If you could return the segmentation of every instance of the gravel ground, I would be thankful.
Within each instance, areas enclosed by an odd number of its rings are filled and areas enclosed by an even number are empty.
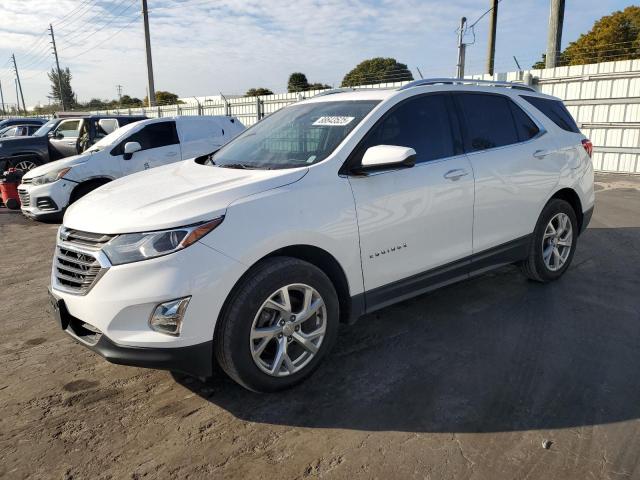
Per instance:
[[[637,373],[640,358],[640,178],[599,175],[595,218],[581,239],[571,268],[561,281],[545,286],[526,281],[513,266],[425,295],[362,318],[355,326],[342,328],[336,348],[318,372],[304,385],[282,394],[258,395],[245,391],[219,373],[208,384],[172,373],[110,365],[56,328],[48,310],[46,293],[56,225],[38,224],[0,209],[0,283],[3,331],[0,342],[0,478],[326,478],[539,479],[640,478],[640,377]]]

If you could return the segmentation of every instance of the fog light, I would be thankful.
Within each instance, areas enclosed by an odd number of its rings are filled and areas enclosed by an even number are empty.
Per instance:
[[[150,319],[149,324],[152,329],[157,332],[175,336],[179,335],[183,318],[185,312],[191,297],[186,297],[162,303],[157,305]]]

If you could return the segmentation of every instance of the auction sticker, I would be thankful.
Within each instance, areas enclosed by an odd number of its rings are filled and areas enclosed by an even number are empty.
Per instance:
[[[345,126],[352,122],[356,117],[340,116],[324,116],[317,119],[312,125],[315,126]]]

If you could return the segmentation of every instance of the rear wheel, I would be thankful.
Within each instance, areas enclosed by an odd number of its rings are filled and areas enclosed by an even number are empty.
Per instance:
[[[325,274],[315,266],[297,259],[285,257],[275,257],[260,263],[233,293],[216,329],[215,350],[218,362],[228,375],[248,389],[263,392],[271,392],[288,388],[301,382],[313,373],[334,342],[337,334],[339,311],[337,295],[331,282]]]
[[[523,273],[530,279],[542,282],[548,282],[561,277],[569,267],[575,251],[578,233],[578,227],[576,213],[568,202],[560,199],[552,199],[544,208],[537,223],[527,259],[521,265]]]

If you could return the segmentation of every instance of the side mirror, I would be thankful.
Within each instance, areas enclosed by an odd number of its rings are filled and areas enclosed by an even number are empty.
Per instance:
[[[140,151],[142,148],[139,142],[127,142],[124,146],[124,150],[123,159],[126,160],[130,160],[135,152]]]
[[[416,152],[413,148],[389,145],[380,145],[367,148],[362,160],[360,170],[364,171],[377,170],[400,168],[409,168],[415,166],[416,156]]]

